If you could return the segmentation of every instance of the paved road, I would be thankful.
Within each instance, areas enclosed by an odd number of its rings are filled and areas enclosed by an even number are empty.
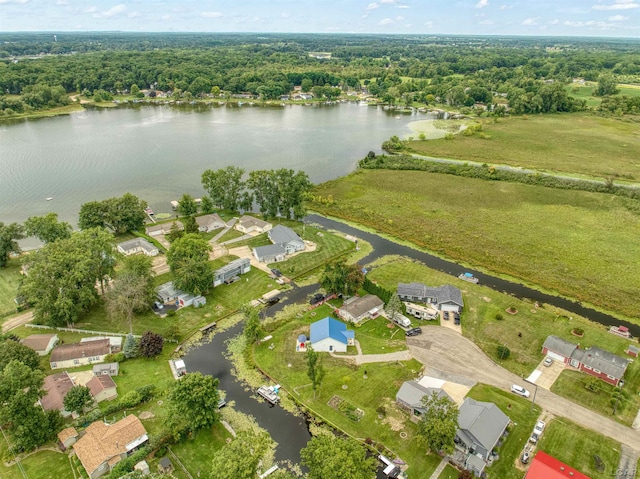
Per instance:
[[[434,326],[427,328],[426,333],[420,336],[407,338],[407,342],[412,355],[430,369],[456,375],[462,376],[506,390],[513,384],[520,384],[533,391],[534,386],[526,384],[522,378],[506,370],[491,360],[476,344],[447,328]],[[598,432],[628,446],[635,451],[640,451],[640,435],[637,431],[591,411],[542,388],[538,388],[536,395],[535,402],[552,415],[566,418],[584,427]]]
[[[354,362],[357,365],[382,362],[407,361],[412,358],[410,351],[406,350],[381,354],[363,354],[359,343],[356,339],[355,344],[357,351],[357,355],[344,355],[331,352],[330,355],[336,358],[342,359]]]
[[[623,479],[634,479],[636,476],[636,471],[638,460],[640,453],[631,449],[623,443],[621,450],[621,455],[619,464],[617,469],[615,472],[615,477]]]

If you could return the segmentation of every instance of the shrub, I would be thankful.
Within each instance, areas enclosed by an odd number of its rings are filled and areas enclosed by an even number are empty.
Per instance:
[[[495,316],[495,319],[499,321],[503,320],[504,318],[504,317],[501,313],[497,313]]]
[[[109,354],[105,356],[105,361],[106,363],[115,362],[119,363],[124,361],[126,359],[124,353],[122,352],[118,352],[120,353],[115,353]]]
[[[510,349],[505,346],[501,345],[497,345],[497,358],[500,360],[505,360],[509,358],[510,354]]]
[[[578,336],[583,336],[584,334],[584,330],[581,328],[574,328],[573,331],[574,334]]]
[[[168,311],[166,315],[168,316],[166,317],[173,317],[177,315],[175,314],[177,314],[175,310],[172,309]]]
[[[162,353],[163,345],[163,338],[158,334],[156,334],[150,331],[146,331],[142,336],[140,340],[139,348],[139,352],[141,356],[149,358],[157,356]]]
[[[135,390],[140,396],[140,402],[146,402],[153,398],[154,394],[155,396],[156,389],[155,385],[151,384],[148,385],[140,387]]]
[[[142,398],[141,394],[135,390],[134,391],[130,391],[122,396],[119,401],[119,406],[122,408],[131,408],[137,406],[141,402]]]

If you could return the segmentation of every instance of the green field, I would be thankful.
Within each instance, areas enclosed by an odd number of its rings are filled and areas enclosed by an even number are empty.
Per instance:
[[[503,479],[522,479],[522,472],[514,468],[514,464],[527,442],[536,421],[541,411],[540,406],[534,406],[532,411],[531,403],[523,398],[516,397],[511,393],[483,384],[478,384],[469,391],[468,396],[478,401],[492,402],[498,406],[500,410],[508,416],[512,422],[508,429],[509,433],[502,446],[498,448],[499,459],[486,469],[488,476]]]
[[[0,472],[0,478],[5,479],[24,479],[25,476],[31,479],[59,479],[73,477],[71,466],[67,455],[58,451],[48,450],[43,450],[30,455],[20,461],[26,475],[24,476],[16,464],[7,465],[6,463],[12,457],[8,451],[7,444],[4,438],[0,436]],[[50,444],[51,449],[55,448],[54,444]]]
[[[20,271],[21,265],[20,260],[16,258],[12,258],[8,262],[6,267],[0,269],[0,318],[16,311],[16,303],[13,301],[16,296],[19,281],[21,276]]]
[[[317,186],[314,194],[333,198],[332,202],[314,201],[310,206],[319,212],[359,223],[467,265],[520,279],[547,290],[571,297],[600,308],[638,318],[640,302],[636,293],[640,288],[640,276],[629,273],[628,265],[634,264],[640,256],[640,205],[637,201],[605,194],[555,189],[504,182],[495,182],[415,171],[359,170],[351,175]]]
[[[591,430],[587,430],[563,418],[551,421],[546,427],[538,445],[538,449],[543,451],[570,466],[594,479],[603,479],[615,477],[620,457],[620,444]],[[594,455],[598,455],[606,465],[604,471],[598,471],[595,466]]]
[[[582,347],[598,346],[623,357],[628,341],[607,332],[605,327],[547,305],[536,306],[529,301],[523,301],[480,285],[471,284],[404,258],[394,257],[384,257],[374,263],[368,277],[384,288],[394,290],[399,282],[421,282],[428,285],[452,284],[462,289],[465,306],[461,316],[463,334],[474,342],[490,357],[495,358],[497,345],[505,345],[512,351],[509,359],[500,362],[502,366],[520,376],[527,377],[539,364],[542,359],[542,345],[547,336],[556,335],[570,341],[578,340],[570,333],[575,328],[582,328],[585,334],[579,341]],[[610,392],[606,392],[608,386],[602,381],[603,394],[586,392],[581,382],[579,386],[565,385],[562,379],[569,372],[565,372],[553,387],[553,391],[610,417],[612,409],[609,404]],[[619,405],[615,419],[627,425],[632,422],[640,406],[640,362],[634,361],[629,367],[625,376],[625,389],[629,394],[629,399]],[[519,313],[512,315],[504,312],[508,307],[514,307]],[[496,320],[496,314],[502,314],[503,320]],[[586,378],[585,374],[577,373],[582,378]],[[592,395],[594,403],[590,404]]]
[[[458,135],[452,140],[440,139],[410,142],[409,147],[411,151],[422,155],[471,161],[490,164],[502,164],[546,171],[640,181],[640,138],[637,134],[638,122],[602,117],[587,113],[565,114],[511,117],[499,120],[496,124],[490,120],[482,120],[483,133],[490,138],[484,139],[477,134],[472,136]]]

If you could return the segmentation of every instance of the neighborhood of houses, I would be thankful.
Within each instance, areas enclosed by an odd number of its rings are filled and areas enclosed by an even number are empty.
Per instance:
[[[295,350],[302,353],[308,349],[348,358],[347,352],[350,347],[360,348],[356,337],[357,329],[368,321],[385,320],[396,322],[410,337],[412,322],[454,318],[457,326],[464,308],[463,293],[458,287],[449,284],[434,286],[414,282],[398,284],[396,292],[403,305],[404,312],[388,317],[383,300],[372,294],[358,295],[338,301],[336,295],[317,295],[311,302],[311,309],[329,303],[335,316],[327,316],[310,324],[308,334],[295,334]],[[395,405],[417,424],[426,412],[424,399],[433,395],[450,399],[458,408],[459,413],[454,452],[449,458],[452,463],[482,478],[492,463],[498,459],[501,447],[509,438],[509,430],[514,426],[508,413],[491,402],[478,401],[466,396],[471,386],[428,376],[420,376],[402,384],[396,393]],[[121,351],[123,337],[117,336],[84,338],[75,344],[60,344],[57,334],[32,334],[21,341],[42,356],[48,356],[51,370],[62,370],[45,377],[44,387],[46,394],[38,401],[45,411],[58,410],[65,418],[73,414],[64,407],[64,397],[76,384],[88,387],[95,404],[115,399],[118,395],[115,378],[119,373],[119,363],[104,362],[107,356]],[[62,449],[72,448],[91,479],[95,479],[109,473],[114,466],[148,441],[147,431],[136,415],[129,415],[116,422],[97,421],[91,424],[81,433],[70,426],[58,434],[59,444]],[[251,271],[252,263],[275,263],[307,250],[311,245],[289,227],[276,225],[248,215],[243,216],[232,224],[226,224],[217,213],[198,217],[196,221],[200,232],[206,233],[231,227],[250,237],[265,233],[271,244],[253,248],[249,257],[238,258],[215,270],[212,276],[212,287],[233,283]],[[625,372],[631,361],[595,346],[586,348],[553,335],[546,338],[542,347],[542,356],[568,369],[579,371],[615,386],[623,386]],[[589,478],[568,465],[540,450],[531,459],[524,479]],[[206,304],[206,297],[188,294],[176,288],[171,281],[156,287],[157,302],[154,310],[158,312],[165,308],[199,307]],[[124,255],[140,254],[155,256],[161,253],[152,242],[144,238],[135,238],[117,244],[117,250]],[[150,225],[145,231],[149,237],[156,238],[171,231],[171,223]],[[186,373],[185,362],[179,359],[170,363],[176,381]],[[166,456],[158,463],[159,472],[170,472],[174,467]],[[150,472],[147,462],[141,461],[134,467],[144,475]],[[630,345],[626,352],[631,357],[638,357],[638,348]],[[281,291],[275,290],[263,296],[261,302],[266,302]],[[398,468],[390,463],[386,471],[390,478]],[[80,366],[92,366],[91,370],[72,371]]]

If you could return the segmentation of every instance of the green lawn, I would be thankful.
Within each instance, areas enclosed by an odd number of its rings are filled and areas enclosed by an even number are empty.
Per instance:
[[[607,332],[605,327],[578,316],[571,315],[554,307],[543,305],[537,307],[529,301],[524,301],[480,285],[475,285],[429,268],[421,264],[401,257],[387,256],[374,263],[368,277],[386,289],[395,290],[399,282],[421,282],[428,285],[436,286],[444,284],[453,284],[461,289],[465,306],[461,316],[462,330],[463,334],[479,346],[491,357],[495,357],[496,348],[499,344],[506,345],[511,351],[511,357],[500,364],[518,375],[528,376],[542,359],[542,345],[546,337],[553,334],[570,341],[578,340],[583,348],[595,345],[624,357],[628,341]],[[633,397],[640,391],[640,362],[634,361],[627,371],[625,387]],[[585,331],[584,338],[577,338],[570,333],[577,326]],[[504,310],[513,306],[519,312],[513,316]],[[497,314],[501,314],[504,320],[495,320]]]
[[[522,479],[522,472],[514,468],[514,463],[526,444],[536,421],[541,413],[539,406],[534,406],[532,411],[530,402],[509,392],[505,391],[483,384],[478,384],[469,391],[468,396],[479,401],[493,402],[511,419],[512,423],[508,429],[509,433],[502,446],[498,448],[499,459],[487,469],[488,476],[503,479]]]
[[[450,158],[492,164],[502,164],[548,171],[578,174],[599,177],[625,178],[640,181],[640,138],[636,135],[637,123],[606,117],[601,117],[588,113],[567,113],[562,114],[509,117],[495,123],[490,120],[482,120],[483,132],[490,138],[484,139],[477,135],[469,136],[457,135],[454,140],[439,139],[410,142],[410,149],[416,153],[443,158]]]
[[[21,264],[20,259],[16,258],[10,258],[6,267],[0,269],[0,318],[16,311],[16,304],[13,299],[16,297],[19,281],[21,276],[20,272]]]
[[[605,194],[555,189],[514,183],[489,181],[416,171],[360,170],[352,174],[317,186],[314,194],[324,197],[333,196],[333,203],[314,202],[310,205],[314,210],[361,224],[460,262],[519,279],[551,292],[557,292],[601,308],[637,318],[640,302],[636,291],[640,290],[640,275],[628,274],[628,265],[633,264],[640,255],[640,206],[637,201]]]
[[[455,468],[449,464],[447,464],[445,468],[438,477],[438,479],[457,479],[459,476],[460,472]]]
[[[596,412],[606,417],[611,417],[626,425],[631,426],[640,407],[640,397],[637,392],[638,378],[640,368],[636,360],[629,367],[625,376],[627,380],[623,390],[626,394],[625,398],[618,401],[615,417],[613,414],[613,405],[611,401],[611,394],[616,388],[602,381],[597,383],[598,391],[592,391],[585,388],[586,380],[591,377],[579,371],[567,370],[563,371],[559,377],[551,387],[551,391],[572,401]]]
[[[254,348],[254,357],[257,365],[280,383],[293,396],[326,422],[361,440],[368,438],[387,447],[410,465],[408,472],[411,479],[426,477],[436,468],[441,459],[435,455],[428,455],[414,445],[417,427],[395,405],[395,395],[403,381],[416,377],[422,365],[416,361],[366,364],[360,367],[356,367],[342,360],[322,354],[326,375],[315,398],[307,375],[304,355],[295,351],[295,337],[302,332],[308,332],[308,314],[301,319],[288,322],[272,333],[274,339]],[[360,421],[356,422],[328,404],[334,396],[356,408],[365,412]],[[405,438],[401,437],[401,432],[407,433]],[[276,347],[268,349],[272,342]],[[367,379],[363,378],[366,369]]]
[[[620,444],[594,431],[587,430],[563,418],[554,420],[548,423],[538,445],[538,449],[541,450],[594,479],[604,479],[614,477],[619,463],[620,453]],[[596,469],[594,455],[598,455],[605,464],[605,469],[601,472]]]
[[[71,466],[67,454],[45,450],[28,456],[20,461],[26,475],[30,479],[60,479],[73,477]],[[2,436],[0,436],[0,469],[0,477],[3,479],[24,479],[24,477],[19,469],[15,464],[8,466],[4,463],[10,456],[7,449],[7,444]],[[48,446],[55,448],[53,443]]]
[[[378,354],[399,351],[407,349],[406,342],[406,337],[403,329],[390,322],[383,317],[379,317],[374,319],[369,320],[355,329],[356,333],[356,338],[360,343],[363,354]]]
[[[222,243],[239,237],[244,235],[244,233],[239,231],[234,228],[231,228],[230,230],[221,237],[218,241],[218,243]],[[235,247],[235,244],[231,244],[233,245],[229,245],[229,247]],[[218,233],[217,231],[216,234]]]

